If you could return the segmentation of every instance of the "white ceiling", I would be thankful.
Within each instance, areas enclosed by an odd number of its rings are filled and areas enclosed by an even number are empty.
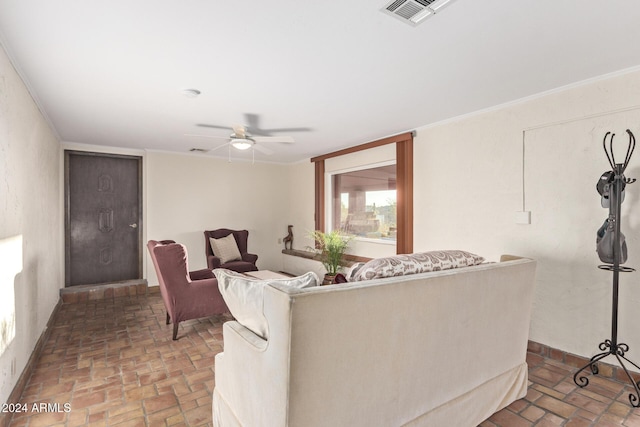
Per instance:
[[[636,0],[536,0],[457,0],[438,14],[414,28],[379,11],[388,3],[383,0],[267,1],[159,0],[98,1],[92,0],[0,0],[0,40],[61,141],[129,148],[187,152],[191,147],[210,148],[224,144],[225,140],[187,137],[186,132],[226,137],[230,130],[198,127],[197,123],[224,126],[247,123],[246,114],[258,114],[261,129],[307,128],[311,130],[272,133],[295,137],[296,144],[265,143],[276,153],[268,157],[256,151],[256,160],[288,163],[388,136],[600,76],[640,65],[640,2]],[[181,95],[184,88],[196,88],[203,93],[196,99]],[[226,148],[205,155],[228,156]],[[234,155],[250,159],[252,154],[235,151]]]

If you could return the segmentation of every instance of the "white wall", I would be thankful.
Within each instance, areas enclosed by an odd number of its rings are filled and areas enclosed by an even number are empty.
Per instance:
[[[315,167],[313,163],[308,160],[291,165],[287,165],[287,186],[285,189],[288,195],[288,202],[287,211],[285,217],[293,227],[294,238],[293,245],[293,249],[306,250],[314,245],[314,241],[307,236],[315,229],[315,195],[314,191],[315,181]]]
[[[588,82],[542,96],[439,124],[418,129],[414,147],[414,250],[463,249],[481,254],[491,261],[497,261],[500,255],[508,253],[532,257],[538,260],[537,284],[530,339],[572,353],[589,357],[600,351],[596,345],[611,336],[611,274],[598,269],[600,262],[595,251],[595,234],[609,212],[601,207],[595,186],[600,175],[609,168],[602,146],[602,138],[607,131],[615,132],[618,158],[623,157],[627,142],[625,131],[628,127],[640,138],[640,72],[636,71]],[[639,273],[622,274],[620,281],[619,341],[630,345],[629,358],[640,362],[640,314],[636,308],[640,302]],[[289,167],[298,179],[290,187],[293,223],[313,227],[313,165],[307,163]],[[628,185],[622,215],[622,230],[628,241],[629,259],[625,265],[640,269],[640,183]],[[283,256],[286,271],[301,273],[307,270],[317,271],[317,263]],[[627,177],[640,179],[640,145],[626,173]],[[531,210],[532,222],[528,225],[516,224],[516,211]],[[306,246],[293,245],[301,250]]]
[[[60,166],[60,145],[11,64],[4,50],[0,49],[0,402],[6,402],[46,325],[59,298],[59,288],[63,286],[63,265],[64,243],[62,232],[62,172]]]
[[[287,166],[261,163],[232,162],[203,155],[177,154],[158,152],[148,152],[145,157],[145,173],[146,193],[145,220],[146,240],[152,239],[156,240],[171,239],[186,245],[189,256],[189,269],[194,270],[206,267],[204,231],[220,228],[245,229],[249,230],[248,251],[259,256],[257,264],[260,269],[281,270],[282,262],[281,252],[283,245],[277,241],[287,234],[289,199]],[[147,277],[150,285],[157,285],[157,277],[145,247]]]
[[[315,229],[314,207],[315,199],[314,187],[315,183],[315,165],[307,160],[299,163],[287,166],[287,173],[288,177],[286,190],[289,196],[286,217],[293,228],[294,238],[292,248],[300,250],[310,250],[314,245],[314,241],[307,236]],[[282,270],[292,274],[303,274],[309,271],[314,271],[321,279],[326,271],[320,262],[288,255],[281,255]]]
[[[415,251],[441,249],[466,249],[496,261],[501,253],[513,253],[538,259],[537,286],[530,339],[578,355],[591,356],[598,352],[597,345],[611,335],[611,274],[597,269],[600,262],[595,251],[595,234],[609,212],[602,208],[595,186],[600,174],[610,169],[602,147],[602,138],[607,131],[616,132],[616,144],[623,152],[628,141],[624,131],[629,127],[640,139],[640,71],[587,83],[499,109],[418,130],[414,148],[415,224],[414,247]],[[630,359],[640,361],[640,315],[636,309],[640,297],[639,272],[621,275],[619,340],[631,345]],[[626,265],[640,269],[640,246],[638,236],[640,225],[640,183],[628,186],[623,209],[622,230],[628,241],[629,259]],[[640,150],[636,150],[626,177],[640,178]],[[532,224],[526,225],[515,224],[515,211],[531,210]]]

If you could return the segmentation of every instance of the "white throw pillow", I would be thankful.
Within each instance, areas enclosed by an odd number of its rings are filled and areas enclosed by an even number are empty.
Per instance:
[[[229,234],[228,236],[218,239],[210,238],[210,244],[213,251],[214,255],[220,258],[222,265],[230,261],[239,260],[241,259],[241,255],[239,250],[235,239],[233,234]]]
[[[230,270],[220,268],[212,270],[217,279],[220,292],[231,313],[238,322],[265,340],[268,339],[268,325],[263,313],[263,304],[264,286],[273,283],[283,284],[297,288],[304,288],[317,286],[319,282],[318,276],[312,271],[296,277],[281,279],[268,279],[264,280],[252,278]]]

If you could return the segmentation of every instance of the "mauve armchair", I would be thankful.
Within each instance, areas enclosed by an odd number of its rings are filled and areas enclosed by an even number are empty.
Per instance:
[[[189,271],[189,275],[192,280],[199,280],[203,279],[216,278],[212,271],[212,269],[206,268],[198,270]],[[173,240],[164,240],[158,241],[150,240],[149,243],[154,242],[154,246],[160,244],[167,245],[165,244],[177,243]],[[151,256],[153,260],[153,254],[150,249]],[[154,261],[155,264],[155,260]]]
[[[178,324],[182,321],[200,318],[225,313],[229,311],[220,293],[217,280],[210,270],[200,270],[189,273],[187,251],[184,245],[170,241],[160,241],[150,240],[147,245],[152,260],[158,277],[161,295],[167,312],[166,323],[173,322],[173,340],[177,340]]]
[[[205,250],[208,268],[212,270],[218,268],[223,268],[235,271],[241,273],[258,270],[256,263],[259,255],[248,253],[247,248],[248,234],[250,233],[246,230],[234,230],[223,228],[222,229],[210,230],[204,231],[205,241]],[[231,234],[233,234],[242,259],[222,263],[220,258],[214,253],[210,242],[210,238],[219,239],[226,237]]]

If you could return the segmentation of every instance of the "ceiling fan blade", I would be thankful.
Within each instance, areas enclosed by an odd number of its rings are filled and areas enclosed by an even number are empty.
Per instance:
[[[207,148],[192,148],[188,151],[195,153],[202,153],[200,154],[206,153],[210,153],[219,149],[225,147],[229,145],[229,143],[224,143],[226,144],[223,144],[211,149]]]
[[[280,136],[278,137],[253,137],[253,139],[257,142],[263,142],[282,143],[291,144],[295,143],[295,141],[293,137],[284,136]]]
[[[184,136],[193,137],[205,138],[214,139],[224,139],[229,140],[229,137],[225,137],[209,135],[195,134],[191,134],[185,133]]]
[[[265,134],[278,133],[300,132],[303,132],[312,131],[312,129],[307,127],[300,127],[298,128],[277,128],[265,129],[261,131],[265,133]]]
[[[245,113],[245,122],[248,128],[249,128],[254,131],[260,131],[259,121],[259,117],[257,114],[251,113]]]
[[[246,128],[251,132],[252,136],[272,136],[269,130],[262,129],[260,126],[260,119],[258,114],[252,113],[245,113],[245,118]]]
[[[273,136],[273,133],[301,132],[305,132],[314,130],[312,128],[304,127],[280,128],[274,128],[264,129],[260,127],[260,115],[253,113],[245,113],[245,131],[249,131],[253,136]]]
[[[209,152],[212,152],[217,150],[221,148],[229,146],[229,143],[225,143],[225,144],[220,145],[210,150]]]
[[[260,152],[266,155],[271,155],[275,153],[274,151],[266,147],[262,146],[258,144],[254,144],[253,147],[255,150]]]
[[[228,126],[222,126],[207,124],[196,124],[196,126],[201,127],[208,128],[219,129],[232,130],[232,128]]]

